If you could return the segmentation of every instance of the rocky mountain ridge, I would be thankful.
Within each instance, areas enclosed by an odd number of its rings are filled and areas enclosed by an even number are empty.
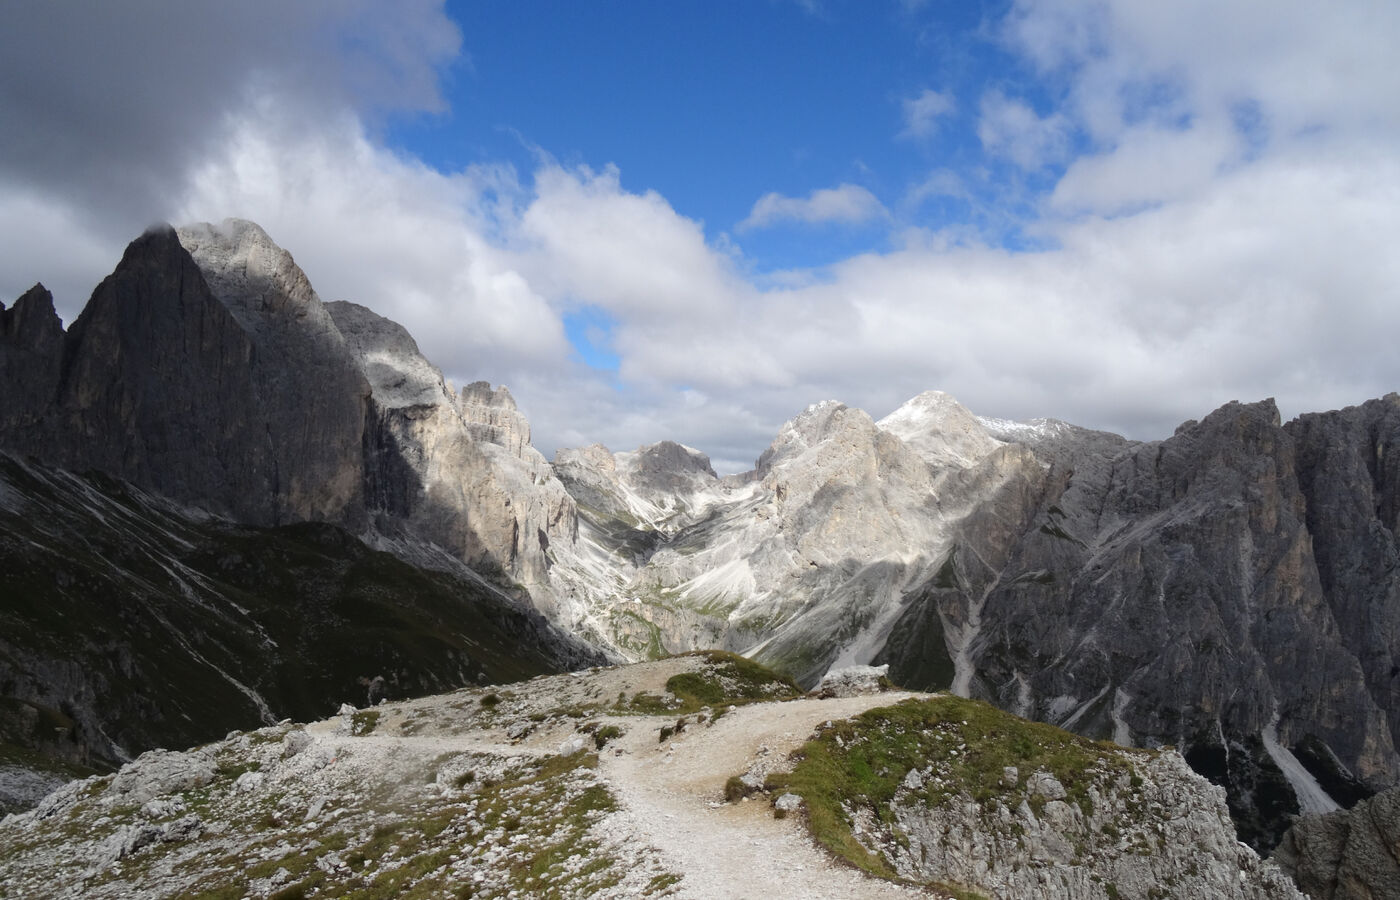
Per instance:
[[[1142,443],[1053,421],[1015,423],[978,418],[946,395],[929,391],[880,421],[834,400],[813,405],[784,426],[750,473],[718,479],[701,452],[666,441],[617,455],[600,446],[558,452],[552,466],[529,444],[529,428],[506,390],[481,382],[456,392],[401,327],[353,303],[321,303],[299,269],[255,224],[231,220],[219,225],[157,230],[139,239],[67,333],[39,287],[0,313],[0,374],[8,388],[0,414],[0,446],[72,469],[97,469],[174,500],[257,525],[329,520],[413,564],[486,580],[615,656],[638,659],[707,646],[747,652],[811,685],[832,667],[885,662],[898,683],[982,698],[1022,715],[1132,746],[1179,745],[1194,768],[1226,787],[1241,834],[1261,849],[1274,845],[1294,813],[1347,805],[1400,778],[1400,691],[1393,661],[1400,648],[1396,529],[1400,526],[1399,397],[1281,423],[1273,403],[1229,404],[1162,441]],[[306,423],[326,440],[306,446]]]
[[[1132,746],[1180,745],[1196,768],[1227,787],[1241,831],[1259,847],[1272,847],[1295,814],[1346,806],[1397,778],[1393,667],[1397,589],[1394,448],[1400,417],[1396,394],[1352,409],[1281,423],[1272,402],[1228,405],[1162,442],[1139,443],[1050,421],[1024,425],[977,419],[946,396],[930,392],[878,423],[838,403],[815,404],[784,427],[752,473],[707,488],[706,516],[655,539],[654,529],[634,526],[626,541],[596,542],[611,557],[613,582],[592,590],[633,598],[633,605],[600,603],[630,654],[716,644],[752,654],[810,684],[832,665],[887,663],[898,682],[989,699],[1006,710]],[[580,504],[583,541],[632,527],[596,499]],[[695,500],[654,498],[650,502],[680,509]]]
[[[1033,896],[1061,900],[1186,896],[1291,900],[1302,897],[1278,870],[1235,841],[1220,791],[1192,774],[1176,755],[1102,747],[974,702],[943,696],[852,692],[849,679],[839,697],[798,696],[791,683],[736,656],[699,654],[357,709],[304,726],[285,721],[184,752],[150,751],[112,775],[73,782],[29,812],[0,820],[0,893],[68,897],[468,896],[639,897],[791,896],[844,898]],[[983,830],[989,813],[1021,853],[981,857],[969,843],[939,844],[940,855],[918,853],[929,832],[913,820],[922,815],[942,828]],[[911,766],[889,741],[894,720],[900,733],[934,747]],[[863,760],[882,759],[879,784],[846,781]],[[909,828],[906,840],[884,840],[889,826]],[[818,759],[835,763],[828,775],[811,775]],[[1080,772],[1097,773],[1087,789],[1075,779]],[[839,745],[849,757],[822,756]]]

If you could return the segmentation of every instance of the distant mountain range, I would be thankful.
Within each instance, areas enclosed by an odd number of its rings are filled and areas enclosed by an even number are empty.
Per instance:
[[[142,235],[66,332],[40,286],[0,313],[0,448],[12,453],[0,491],[5,551],[42,579],[104,579],[103,598],[0,569],[0,681],[9,705],[108,724],[140,713],[99,715],[92,681],[55,675],[151,639],[221,642],[226,652],[187,664],[233,693],[228,708],[246,718],[264,714],[233,681],[260,693],[272,676],[259,676],[261,615],[282,617],[277,646],[324,616],[297,587],[315,581],[320,597],[344,597],[344,567],[365,558],[406,571],[382,602],[490,610],[542,671],[602,657],[635,659],[712,646],[747,653],[811,686],[834,665],[889,662],[892,679],[915,689],[947,688],[1083,734],[1141,746],[1177,744],[1197,770],[1226,787],[1240,835],[1264,850],[1276,843],[1292,814],[1347,806],[1400,779],[1400,549],[1400,396],[1282,423],[1272,402],[1227,405],[1160,442],[1140,443],[1054,421],[1015,423],[978,418],[943,393],[924,393],[881,421],[834,401],[815,404],[786,424],[750,473],[718,478],[701,452],[667,441],[620,454],[599,446],[559,451],[552,465],[530,445],[529,427],[505,388],[449,385],[403,328],[354,303],[322,303],[290,256],[253,223],[231,220]],[[438,650],[364,657],[359,639],[325,641],[355,659],[354,677],[415,690],[509,675],[470,650],[474,625],[460,621],[452,651],[473,661],[444,675]],[[227,542],[247,539],[280,560],[290,547],[334,545],[333,561],[282,579],[286,594],[266,598]],[[149,598],[127,576],[135,565],[106,549],[64,554],[97,536],[148,553]],[[163,737],[137,731],[82,742],[93,759],[133,752]],[[33,493],[59,492],[70,523],[37,540]],[[33,714],[11,714],[7,741],[44,748]],[[185,611],[109,635],[110,606],[155,620],[155,608]],[[328,655],[274,677],[340,670]],[[196,595],[207,585],[229,604],[207,614]],[[344,677],[318,688],[318,704],[349,691]],[[339,618],[352,630],[379,613],[348,611]],[[179,703],[160,701],[160,716],[177,721]],[[118,521],[104,503],[140,510]],[[294,714],[268,696],[273,715]],[[146,684],[169,676],[148,666]]]

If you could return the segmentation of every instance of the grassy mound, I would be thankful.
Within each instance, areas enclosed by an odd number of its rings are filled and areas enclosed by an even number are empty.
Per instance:
[[[665,689],[676,699],[672,702],[650,694],[637,694],[628,705],[628,711],[650,714],[690,714],[704,707],[714,708],[763,701],[791,699],[802,695],[801,689],[790,677],[779,674],[751,660],[733,653],[717,650],[691,651],[681,655],[702,657],[706,663],[700,671],[677,674],[666,681]]]
[[[804,746],[787,787],[804,798],[815,838],[833,853],[872,875],[893,879],[896,873],[884,857],[870,851],[853,833],[854,816],[867,813],[887,828],[894,821],[890,803],[909,771],[934,766],[940,777],[927,779],[918,794],[930,807],[965,797],[987,806],[998,800],[1013,808],[1025,798],[1038,813],[1045,800],[1026,791],[1027,778],[1038,771],[1049,772],[1065,787],[1067,802],[1078,804],[1087,814],[1092,806],[1088,790],[1107,771],[1133,774],[1120,746],[1084,739],[1047,724],[1026,721],[981,702],[950,696],[943,696],[870,710],[854,719],[832,723]],[[1006,777],[1008,767],[1016,767],[1015,781]]]

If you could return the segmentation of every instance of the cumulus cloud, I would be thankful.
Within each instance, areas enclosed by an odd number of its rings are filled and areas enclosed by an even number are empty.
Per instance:
[[[262,0],[236,4],[194,4],[168,0],[145,0],[116,4],[55,0],[11,5],[0,45],[0,81],[24,88],[0,91],[0,177],[39,184],[96,212],[128,216],[134,207],[152,218],[164,212],[177,185],[170,177],[217,148],[223,118],[255,96],[276,94],[304,119],[316,119],[323,110],[352,106],[368,114],[382,109],[439,109],[438,70],[460,51],[460,33],[443,12],[441,0],[413,0],[390,8],[368,0],[309,0],[297,3]]]
[[[817,399],[836,397],[879,416],[926,388],[946,389],[978,413],[1016,417],[1047,415],[1153,438],[1227,400],[1278,396],[1286,415],[1362,401],[1400,384],[1391,338],[1400,326],[1400,165],[1396,145],[1400,69],[1390,66],[1388,38],[1400,32],[1394,5],[1279,3],[1256,23],[1232,4],[1191,3],[1189,12],[1134,3],[1016,4],[1003,31],[1008,46],[1026,58],[1065,101],[1049,108],[995,90],[981,98],[979,136],[989,150],[1028,170],[1064,169],[1036,219],[1025,223],[1043,249],[1017,253],[945,231],[906,230],[898,251],[862,254],[813,272],[756,282],[741,252],[655,192],[626,190],[616,168],[564,165],[543,156],[531,173],[489,164],[443,173],[376,140],[376,110],[434,108],[437,72],[454,58],[459,38],[435,2],[382,12],[367,1],[219,13],[213,20],[185,21],[182,4],[122,5],[157,37],[143,38],[115,12],[68,6],[47,34],[88,27],[50,63],[7,28],[0,49],[8,91],[0,99],[0,238],[0,284],[11,299],[39,277],[57,287],[68,319],[129,240],[153,219],[253,218],[296,257],[323,298],[357,300],[404,324],[453,379],[507,382],[531,420],[541,450],[602,441],[618,450],[669,437],[706,450],[722,471],[748,467],[783,421]],[[866,188],[846,184],[794,198],[771,193],[758,200],[743,226],[870,222],[890,215]],[[574,360],[562,320],[583,307],[608,316],[617,372],[596,372]],[[963,174],[941,169],[909,191],[906,207],[936,196],[973,198]],[[150,70],[121,71],[119,55],[188,54]],[[189,85],[154,83],[174,63],[188,64]],[[364,53],[380,71],[369,84],[356,79]]]
[[[1111,152],[1082,157],[1072,162],[1050,196],[1050,207],[1062,213],[1090,212],[1108,215],[1189,195],[1211,186],[1223,169],[1242,161],[1246,148],[1244,140],[1228,122],[1218,119],[1188,128],[1173,129],[1150,126],[1131,128],[1122,134]]]
[[[842,183],[839,187],[815,190],[805,198],[788,197],[777,193],[766,193],[755,203],[750,213],[738,226],[740,231],[769,226],[783,222],[796,222],[806,224],[840,223],[855,224],[866,222],[887,215],[885,208],[870,191],[857,185]]]
[[[679,321],[687,328],[698,321],[725,321],[729,308],[745,291],[729,260],[708,245],[700,224],[677,213],[663,197],[653,191],[635,195],[622,189],[616,168],[594,173],[586,167],[569,171],[549,161],[535,173],[533,198],[511,233],[528,258],[534,279],[553,296],[574,296],[583,303],[631,318]]]
[[[981,100],[978,136],[984,148],[993,153],[1008,158],[1023,169],[1032,170],[1061,161],[1068,152],[1071,124],[1063,114],[1057,113],[1041,116],[1024,100],[1008,97],[998,89],[985,94]]]
[[[952,113],[957,106],[951,93],[941,92],[926,88],[916,96],[902,100],[902,112],[905,126],[901,136],[921,138],[933,135],[939,119]]]

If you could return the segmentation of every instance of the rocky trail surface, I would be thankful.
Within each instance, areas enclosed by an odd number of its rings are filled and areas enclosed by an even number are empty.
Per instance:
[[[286,721],[184,752],[150,751],[114,775],[74,781],[45,798],[33,811],[0,819],[0,897],[423,898],[847,898],[1041,896],[1067,900],[1149,899],[1126,881],[1118,894],[1103,877],[1129,853],[1137,866],[1169,876],[1186,865],[1210,874],[1211,884],[1244,888],[1214,895],[1247,898],[1298,898],[1278,873],[1233,839],[1221,792],[1190,773],[1178,757],[1102,746],[956,698],[891,690],[868,668],[804,697],[791,681],[733,654],[706,652],[355,709],[303,727]],[[1028,840],[1017,865],[1053,891],[976,888],[999,871],[997,858],[966,871],[917,865],[887,832],[885,814],[926,809],[938,827],[1006,829],[1012,806]],[[1113,775],[1101,760],[1130,752],[1167,763],[1149,787],[1165,798],[1146,807],[1118,802],[1107,780],[1081,796],[1100,836],[1154,832],[1188,818],[1197,851],[1143,841],[1128,851],[1113,847],[1118,838],[1082,838],[1088,856],[1055,856],[1077,814],[1036,796],[1048,782],[1073,800],[1081,773],[1100,772],[1127,785],[1129,768]],[[832,745],[865,763],[816,783],[802,769]],[[819,812],[844,831],[845,839],[816,838]],[[1000,762],[1013,744],[1027,771],[1018,776]],[[1075,763],[1064,742],[1086,747],[1096,762]],[[918,772],[897,756],[916,749]],[[890,880],[865,874],[850,859]]]
[[[649,732],[629,734],[619,745],[620,752],[604,756],[601,770],[622,801],[621,825],[647,837],[668,867],[686,874],[676,896],[757,900],[786,896],[830,900],[930,896],[924,892],[874,880],[837,861],[815,846],[798,817],[776,819],[768,803],[756,802],[724,803],[725,781],[733,774],[759,770],[772,771],[789,766],[788,757],[822,722],[848,717],[917,694],[893,693],[834,699],[802,699],[779,704],[736,708],[710,727],[688,728],[665,743],[657,743]]]

